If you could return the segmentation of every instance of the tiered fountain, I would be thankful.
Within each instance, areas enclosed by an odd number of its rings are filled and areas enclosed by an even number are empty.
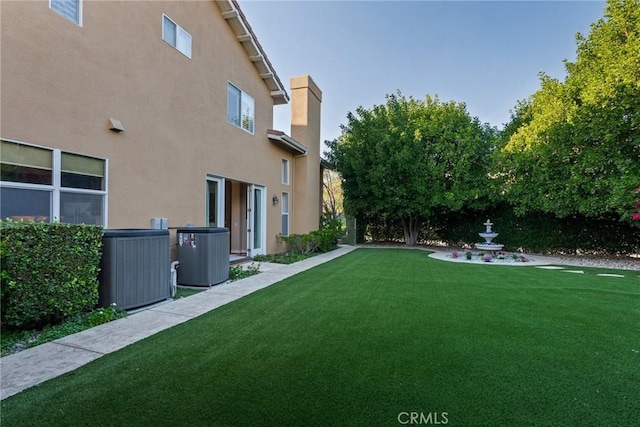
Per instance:
[[[493,224],[492,224],[489,219],[482,225],[486,225],[486,232],[477,233],[486,240],[484,243],[476,243],[475,246],[478,249],[483,250],[494,251],[498,251],[502,249],[504,245],[500,244],[493,243],[492,240],[498,236],[498,233],[493,232],[491,228]]]

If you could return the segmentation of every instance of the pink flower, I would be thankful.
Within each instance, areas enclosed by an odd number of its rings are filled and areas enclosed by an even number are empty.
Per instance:
[[[640,221],[640,213],[633,213],[632,216],[632,220],[636,221]]]
[[[640,201],[639,199],[636,203],[636,206],[640,207]]]

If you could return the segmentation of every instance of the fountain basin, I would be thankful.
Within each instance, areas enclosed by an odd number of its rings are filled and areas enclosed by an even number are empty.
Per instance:
[[[483,250],[493,251],[497,251],[502,250],[503,246],[505,245],[488,242],[484,243],[476,243],[475,245],[476,249]]]
[[[493,239],[498,236],[498,233],[492,232],[480,232],[482,233],[478,233],[480,237],[483,237],[487,243],[491,244]]]

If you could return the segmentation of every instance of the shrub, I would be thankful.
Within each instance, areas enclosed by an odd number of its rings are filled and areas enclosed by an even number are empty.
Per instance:
[[[260,273],[259,268],[261,264],[256,265],[253,263],[245,268],[241,265],[235,266],[230,266],[229,272],[230,280],[234,281],[246,278]]]
[[[121,318],[126,317],[127,313],[123,310],[117,307],[115,303],[112,303],[110,306],[102,308],[98,308],[94,310],[86,316],[85,321],[86,326],[92,327],[115,320]]]
[[[312,240],[316,242],[317,247],[316,251],[323,253],[328,252],[335,249],[337,241],[337,236],[335,230],[331,229],[322,229],[317,231],[311,232]]]
[[[113,304],[109,307],[105,308],[96,308],[91,312],[74,316],[56,325],[46,325],[40,330],[2,330],[1,352],[0,355],[3,356],[61,338],[85,330],[94,326],[128,316],[126,312]]]
[[[328,252],[334,249],[336,242],[336,236],[333,230],[325,229],[327,230],[319,230],[304,234],[293,234],[286,236],[280,236],[280,239],[288,246],[288,251],[294,254],[308,254],[320,252],[321,253]]]
[[[316,254],[303,254],[287,252],[287,253],[264,255],[258,255],[254,257],[254,261],[258,261],[275,263],[284,264],[290,264],[307,259],[315,255]]]
[[[102,227],[95,226],[55,223],[38,223],[7,220],[0,222],[0,255],[2,259],[2,322],[7,325],[19,327],[30,327],[39,326],[49,323],[56,323],[94,308],[98,300],[98,276],[102,235]]]
[[[331,231],[334,235],[336,239],[342,237],[344,233],[343,228],[343,220],[340,218],[335,218],[330,212],[326,212],[321,215],[321,225],[320,230],[327,230]]]
[[[306,254],[316,252],[317,248],[317,242],[313,238],[312,234],[292,234],[285,236],[280,234],[280,239],[287,245],[288,251],[294,254]]]

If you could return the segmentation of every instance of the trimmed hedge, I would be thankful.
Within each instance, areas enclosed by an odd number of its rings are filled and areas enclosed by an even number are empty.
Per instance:
[[[435,221],[422,224],[419,237],[421,243],[427,243],[431,241],[443,241],[452,246],[470,246],[484,240],[477,234],[486,230],[483,224],[489,217],[494,224],[493,230],[500,234],[494,242],[505,245],[505,250],[552,254],[585,254],[616,255],[640,253],[640,227],[613,217],[604,216],[597,218],[576,215],[564,218],[557,218],[547,213],[538,213],[521,216],[516,215],[511,207],[505,204],[486,210],[465,210],[452,214],[444,214],[436,217]],[[358,220],[358,226],[372,242],[404,242],[402,225],[399,220],[380,215]]]
[[[36,327],[48,324],[54,324],[78,314],[89,311],[95,307],[98,301],[98,276],[103,230],[100,226],[53,223],[38,223],[6,220],[0,222],[0,255],[2,259],[2,278],[0,299],[2,306],[2,324],[18,327]]]
[[[488,217],[494,223],[493,230],[500,234],[494,241],[504,245],[506,250],[553,254],[559,253],[578,254],[606,254],[615,255],[640,253],[640,228],[612,217],[593,218],[576,215],[564,218],[557,218],[548,214],[540,213],[523,216],[518,216],[507,206],[486,211],[468,211],[447,217],[439,224],[437,233],[440,238],[452,245],[471,244],[483,241],[477,234],[484,231],[484,223]]]

